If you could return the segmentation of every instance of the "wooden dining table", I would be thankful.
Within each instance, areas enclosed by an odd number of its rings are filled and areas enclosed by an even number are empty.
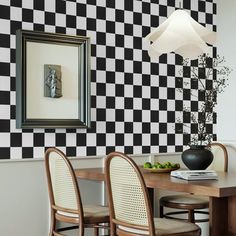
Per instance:
[[[145,171],[141,168],[144,178],[146,185],[149,189],[159,189],[196,194],[197,195],[208,196],[210,204],[209,209],[209,226],[210,236],[236,236],[236,174],[234,173],[217,172],[218,174],[218,180],[210,180],[192,181],[188,181],[171,177],[169,173],[154,173]],[[105,176],[103,168],[88,168],[86,169],[75,169],[75,173],[78,178],[89,180],[98,181],[105,181]]]

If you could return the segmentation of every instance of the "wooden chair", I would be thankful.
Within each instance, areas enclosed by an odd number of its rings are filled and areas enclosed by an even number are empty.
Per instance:
[[[147,189],[145,185],[143,177],[138,167],[133,160],[124,154],[117,152],[113,152],[108,155],[105,162],[105,172],[110,214],[110,218],[111,236],[135,236],[148,235],[152,236],[156,235],[161,236],[167,235],[170,236],[174,235],[189,236],[196,236],[201,234],[200,228],[195,224],[173,220],[157,218],[153,218],[153,215]]]
[[[209,221],[209,217],[205,217],[196,219],[195,215],[196,213],[205,215],[209,215],[209,211],[204,211],[203,209],[209,208],[209,201],[208,197],[194,196],[190,194],[182,194],[178,195],[173,195],[161,197],[159,201],[160,205],[160,217],[162,218],[175,219],[186,220],[190,222],[195,223],[205,222]],[[212,150],[214,157],[213,163],[211,164],[210,168],[216,170],[223,169],[224,173],[228,171],[228,155],[226,147],[220,143],[211,143],[208,148],[215,149],[214,151]],[[178,209],[178,211],[168,212],[164,213],[164,207]],[[220,169],[218,164],[217,163],[216,156],[220,156],[223,157],[221,161]],[[178,215],[188,214],[188,216],[183,219],[179,218]],[[219,151],[222,153],[219,155]]]
[[[108,207],[91,205],[82,205],[81,197],[78,184],[75,176],[73,168],[71,164],[64,154],[59,150],[55,148],[48,148],[45,154],[45,163],[48,186],[50,202],[51,212],[51,224],[50,229],[49,236],[57,236],[64,235],[59,232],[63,231],[73,229],[77,227],[79,236],[84,236],[84,228],[94,228],[94,235],[97,236],[99,233],[99,227],[105,228],[106,226],[100,224],[109,223],[109,212]],[[75,227],[66,227],[58,229],[57,224],[59,222],[71,223]]]

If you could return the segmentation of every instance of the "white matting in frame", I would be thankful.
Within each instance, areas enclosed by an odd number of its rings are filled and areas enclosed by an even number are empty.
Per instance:
[[[78,46],[64,45],[58,45],[47,43],[27,42],[27,67],[26,74],[27,86],[26,91],[27,101],[26,105],[27,117],[30,119],[77,119],[80,117],[78,104],[80,103],[78,93],[80,90],[78,80]],[[61,67],[62,97],[58,98],[44,97],[44,64],[58,65],[62,66]]]

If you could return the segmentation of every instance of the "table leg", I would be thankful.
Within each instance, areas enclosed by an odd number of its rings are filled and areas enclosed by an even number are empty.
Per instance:
[[[152,188],[148,188],[149,198],[150,198],[151,206],[154,214],[155,211],[154,206],[154,189]]]
[[[228,236],[236,236],[236,221],[235,223],[236,215],[236,196],[233,196],[228,198]]]
[[[210,232],[210,236],[229,236],[228,233],[228,198],[225,197],[223,198],[210,197],[210,204],[209,208],[210,214],[210,220],[209,224]]]

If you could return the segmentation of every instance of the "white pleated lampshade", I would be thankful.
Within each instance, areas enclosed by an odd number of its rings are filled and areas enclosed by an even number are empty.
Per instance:
[[[213,44],[216,40],[216,33],[209,30],[201,25],[192,18],[186,11],[182,10],[175,10],[171,15],[171,16],[158,27],[146,36],[145,39],[151,42],[148,51],[149,56],[154,60],[158,58],[161,54],[165,53],[174,52],[180,55],[185,58],[188,58],[192,60],[197,58],[201,54],[210,52],[210,47],[206,44]]]

